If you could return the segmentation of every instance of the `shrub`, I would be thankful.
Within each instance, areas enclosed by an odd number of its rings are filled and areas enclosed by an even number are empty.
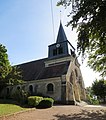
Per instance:
[[[95,105],[99,105],[99,100],[93,98],[92,96],[88,95],[87,94],[87,99],[89,103]]]
[[[91,103],[94,105],[99,105],[99,101],[95,99],[91,99]]]
[[[32,96],[28,97],[28,105],[32,107],[36,107],[43,99],[43,97],[35,96]]]
[[[15,93],[12,94],[12,98],[18,102],[22,104],[23,104],[27,103],[28,95],[29,94],[25,91],[20,89],[21,90],[16,90]]]
[[[38,108],[49,108],[53,106],[54,100],[51,98],[45,98],[35,107]]]

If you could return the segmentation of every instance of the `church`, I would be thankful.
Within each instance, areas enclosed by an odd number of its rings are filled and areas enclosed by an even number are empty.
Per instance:
[[[22,72],[23,79],[25,82],[25,83],[21,85],[17,85],[14,87],[13,87],[12,91],[14,91],[17,89],[23,89],[28,92],[32,95],[39,95],[51,97],[57,102],[64,104],[76,104],[76,102],[80,102],[85,100],[86,98],[85,92],[84,83],[81,72],[79,63],[77,57],[75,53],[75,49],[72,45],[67,39],[64,29],[61,22],[60,23],[59,29],[58,33],[57,38],[55,43],[48,46],[48,57],[43,59],[33,61],[25,63],[16,66],[19,66]]]

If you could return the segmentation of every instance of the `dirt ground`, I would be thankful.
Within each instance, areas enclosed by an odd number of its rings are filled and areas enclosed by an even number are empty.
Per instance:
[[[106,107],[86,106],[87,107],[73,106],[67,105],[69,106],[53,106],[52,108],[44,109],[33,109],[28,111],[15,114],[14,114],[10,116],[0,118],[0,120],[106,120]]]

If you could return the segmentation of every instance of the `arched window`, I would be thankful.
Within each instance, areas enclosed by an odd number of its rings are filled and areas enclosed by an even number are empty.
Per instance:
[[[70,78],[70,82],[73,83],[74,77],[73,79],[74,75],[74,72],[72,71]]]
[[[33,93],[33,86],[31,84],[29,87],[29,92],[32,93]]]
[[[20,86],[17,86],[17,90],[20,90]]]
[[[76,77],[78,77],[78,73],[76,69],[75,68],[75,73]]]
[[[47,86],[47,92],[53,93],[54,89],[54,85],[51,83],[50,82]]]

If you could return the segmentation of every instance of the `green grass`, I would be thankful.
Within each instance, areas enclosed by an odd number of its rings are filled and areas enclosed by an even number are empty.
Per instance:
[[[9,102],[10,103],[4,103],[0,102],[0,116],[11,114],[17,112],[22,111],[27,109],[29,108],[23,108],[20,106],[13,104]],[[0,101],[1,101],[1,100],[0,99]]]

